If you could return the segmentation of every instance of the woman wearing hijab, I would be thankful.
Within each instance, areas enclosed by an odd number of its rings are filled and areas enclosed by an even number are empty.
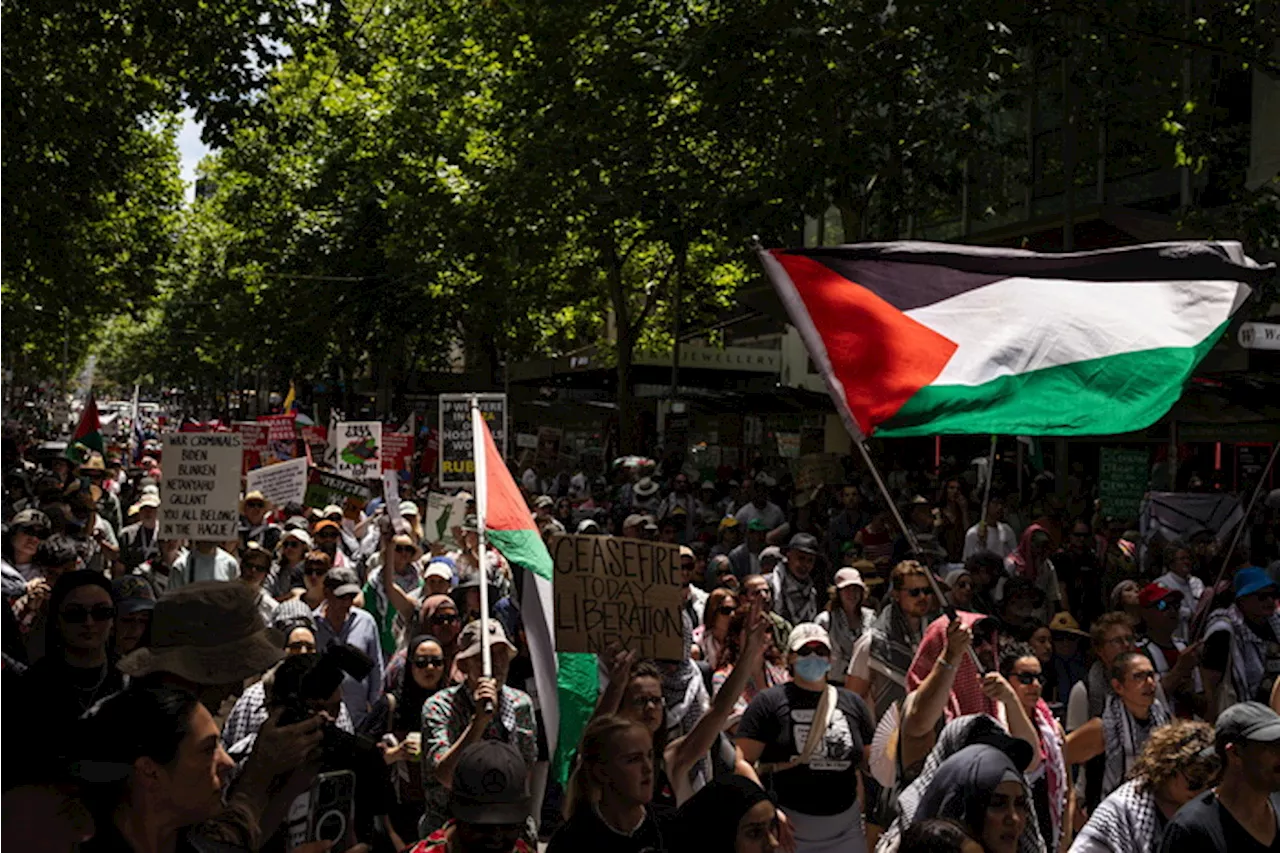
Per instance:
[[[982,846],[985,853],[1016,853],[1029,850],[1044,851],[1044,845],[1034,821],[1031,793],[1022,774],[1007,754],[993,746],[979,744],[966,747],[941,764],[932,782],[922,796],[914,819],[950,818],[959,821]]]
[[[414,624],[410,626],[412,635],[429,634],[433,636],[441,647],[445,661],[445,673],[449,683],[460,680],[453,675],[453,664],[458,648],[458,638],[463,627],[457,606],[449,595],[435,595],[429,597],[423,602]]]
[[[116,613],[110,582],[99,572],[77,570],[62,575],[55,584],[50,596],[46,654],[27,671],[23,678],[33,725],[42,731],[64,735],[76,720],[97,701],[124,687],[127,680],[116,668],[107,651]]]
[[[1053,549],[1050,532],[1040,524],[1034,523],[1023,532],[1017,548],[1006,560],[1006,568],[1011,576],[1022,578],[1034,584],[1043,595],[1043,604],[1032,613],[1041,621],[1047,623],[1053,614],[1061,610],[1069,610],[1068,601],[1050,557]]]
[[[678,812],[667,835],[670,853],[771,853],[779,847],[779,837],[777,811],[768,795],[759,785],[744,777],[734,775],[718,778],[694,795]]]
[[[439,640],[428,634],[418,634],[407,643],[404,663],[394,676],[388,671],[384,692],[395,696],[395,712],[391,729],[398,742],[406,745],[397,752],[398,760],[392,766],[392,776],[397,795],[397,804],[391,817],[401,838],[416,837],[418,819],[424,811],[425,798],[420,757],[421,743],[422,708],[426,700],[447,684],[444,650]]]

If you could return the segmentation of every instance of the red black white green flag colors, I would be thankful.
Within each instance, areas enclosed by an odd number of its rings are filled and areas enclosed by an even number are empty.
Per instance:
[[[1145,428],[1162,417],[1179,397],[1184,384],[1258,281],[1274,267],[1253,262],[1236,242],[1173,242],[1087,252],[1044,254],[1021,250],[918,242],[900,242],[760,252],[764,266],[855,438],[963,434],[1080,435],[1122,433]]]

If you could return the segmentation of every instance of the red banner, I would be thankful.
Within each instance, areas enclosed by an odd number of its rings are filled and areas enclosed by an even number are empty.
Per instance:
[[[323,463],[327,447],[327,427],[322,425],[304,425],[299,427],[302,439],[307,446],[312,458],[312,464],[318,464]]]
[[[408,433],[384,432],[382,437],[383,441],[382,450],[382,471],[390,470],[399,471],[409,469],[414,451],[414,436]]]
[[[263,416],[258,417],[258,423],[267,425],[269,431],[268,436],[268,442],[289,442],[297,439],[296,422],[296,412],[289,413]]]
[[[262,463],[262,453],[268,449],[268,426],[254,421],[237,421],[232,423],[232,431],[242,433],[243,454],[242,473],[246,473],[250,470],[260,467]]]

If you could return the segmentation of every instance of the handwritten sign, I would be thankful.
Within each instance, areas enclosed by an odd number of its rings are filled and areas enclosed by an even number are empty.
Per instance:
[[[307,506],[321,509],[332,504],[343,506],[347,500],[352,500],[362,508],[373,496],[372,489],[363,482],[354,480],[336,474],[312,468],[308,475],[308,480],[303,502]]]
[[[1142,500],[1148,489],[1150,469],[1148,451],[1103,447],[1100,452],[1099,495],[1104,515],[1137,519]]]
[[[269,432],[268,437],[269,442],[290,442],[296,439],[296,412],[289,413],[260,416],[257,422],[266,426]]]
[[[336,429],[331,430],[329,440],[332,450],[336,452],[335,470],[342,475],[359,480],[379,478],[381,474],[382,424],[376,421],[352,422],[337,422]]]
[[[180,432],[165,434],[162,438],[165,465],[159,513],[160,539],[184,538],[193,541],[225,541],[238,538],[239,492],[243,449],[241,434],[232,432]]]
[[[242,434],[243,457],[242,474],[262,465],[262,455],[268,450],[268,429],[266,425],[253,421],[237,421],[232,423],[232,430]]]
[[[562,535],[553,537],[548,546],[555,566],[554,592],[555,598],[556,644],[557,651],[599,653],[614,641],[646,658],[677,660],[684,658],[684,641],[680,611],[683,594],[679,573],[679,546],[618,537]]]
[[[439,441],[439,483],[445,487],[468,486],[475,480],[470,408],[472,397],[477,398],[481,412],[493,435],[495,445],[505,458],[507,454],[506,433],[506,421],[507,399],[505,394],[440,394],[439,401],[440,436]]]
[[[256,490],[262,492],[265,498],[275,506],[282,507],[289,503],[302,503],[307,488],[308,470],[307,461],[304,457],[253,470],[246,475],[246,492]]]
[[[323,461],[327,452],[328,436],[328,428],[321,425],[302,425],[300,429],[301,437],[310,449],[313,460]]]

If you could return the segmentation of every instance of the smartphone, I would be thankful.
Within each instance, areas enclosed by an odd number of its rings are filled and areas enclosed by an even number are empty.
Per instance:
[[[353,827],[355,776],[353,772],[345,770],[318,774],[311,788],[306,841],[331,841],[336,843],[344,840]]]

